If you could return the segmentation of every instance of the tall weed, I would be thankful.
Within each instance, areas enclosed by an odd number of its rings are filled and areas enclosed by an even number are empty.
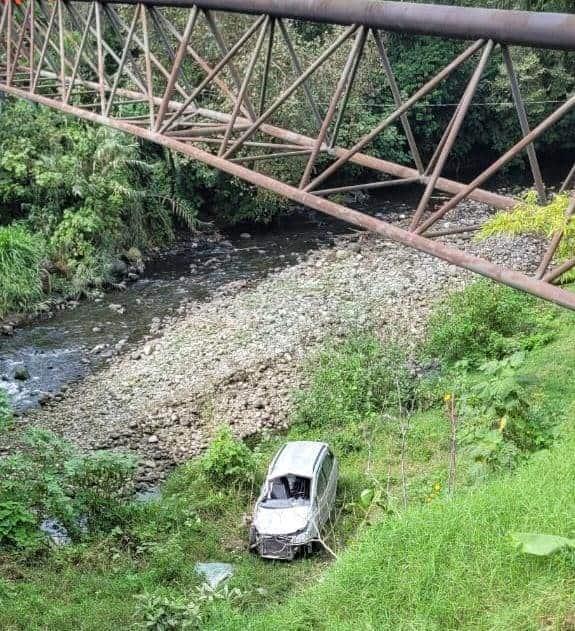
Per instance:
[[[548,342],[551,337],[546,324],[547,318],[551,317],[551,308],[544,306],[537,308],[536,299],[524,293],[485,280],[481,280],[449,296],[436,307],[429,320],[427,341],[424,346],[424,354],[450,362],[465,360],[476,362],[486,358],[499,358],[523,348],[528,348]]]
[[[308,427],[335,428],[342,425],[362,422],[391,409],[395,412],[412,402],[414,387],[413,379],[407,367],[405,354],[395,343],[383,343],[374,334],[355,334],[343,342],[326,347],[309,366],[312,376],[312,382],[308,389],[300,394],[297,401],[296,422]]]
[[[31,233],[21,225],[15,224],[8,226],[0,226],[0,317],[5,316],[9,311],[29,309],[42,295],[41,267],[45,252],[43,239]]]

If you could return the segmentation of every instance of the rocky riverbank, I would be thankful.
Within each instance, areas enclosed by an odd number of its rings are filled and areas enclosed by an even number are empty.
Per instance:
[[[256,283],[232,282],[220,288],[209,302],[201,303],[184,298],[177,314],[154,324],[152,338],[116,357],[106,367],[75,385],[55,399],[17,419],[16,430],[31,424],[46,427],[63,435],[85,449],[112,448],[135,450],[142,458],[140,485],[157,483],[173,465],[202,451],[216,427],[226,422],[241,436],[287,427],[293,391],[305,383],[305,360],[327,337],[345,335],[354,329],[372,327],[383,335],[393,335],[412,345],[422,335],[430,307],[438,298],[470,281],[471,275],[436,259],[364,233],[338,237],[333,247],[322,249]],[[543,246],[532,239],[521,238],[521,248],[505,237],[477,243],[464,234],[445,239],[469,251],[526,272]],[[469,202],[461,212],[461,221],[474,224],[489,211],[481,204]]]

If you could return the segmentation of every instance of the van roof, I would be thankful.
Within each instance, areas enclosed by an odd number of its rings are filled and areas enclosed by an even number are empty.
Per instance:
[[[270,475],[274,477],[291,474],[309,478],[313,477],[314,472],[318,457],[328,444],[322,442],[308,441],[292,441],[285,444],[278,452],[271,466]]]

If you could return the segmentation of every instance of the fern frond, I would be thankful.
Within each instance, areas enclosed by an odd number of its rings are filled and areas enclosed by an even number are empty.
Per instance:
[[[537,201],[537,194],[531,190],[514,209],[496,214],[493,218],[486,222],[477,236],[478,240],[497,235],[532,235],[545,238],[549,238],[560,230],[564,235],[555,256],[555,262],[561,262],[575,256],[575,216],[567,221],[565,216],[569,200],[568,193],[556,195],[550,203],[544,206],[540,206]]]

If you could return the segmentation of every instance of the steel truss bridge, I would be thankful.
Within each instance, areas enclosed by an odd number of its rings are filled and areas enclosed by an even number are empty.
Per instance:
[[[513,209],[517,200],[482,189],[484,184],[521,152],[526,152],[541,201],[547,194],[533,143],[565,117],[573,114],[575,95],[568,96],[543,120],[529,123],[510,49],[515,46],[575,51],[575,15],[508,11],[361,0],[0,0],[0,91],[146,139],[315,210],[574,310],[575,295],[556,285],[564,273],[575,266],[575,259],[554,267],[553,260],[564,232],[554,233],[533,277],[500,266],[445,244],[439,237],[470,229],[457,224],[457,204],[470,198],[500,209]],[[496,55],[503,61],[522,135],[494,162],[467,184],[444,178],[443,173],[490,58]],[[401,93],[387,54],[388,32],[456,39],[465,42],[460,53],[409,95]],[[464,66],[470,70],[467,86],[432,156],[424,161],[408,118],[425,97]],[[349,100],[366,64],[376,63],[385,74],[395,108],[345,146],[338,142],[350,115]],[[334,194],[412,184],[420,183],[424,191],[406,229],[334,202]],[[405,166],[369,155],[375,141],[394,124],[404,133],[414,166]],[[304,22],[332,24],[320,49],[311,59],[298,32]],[[329,188],[334,176],[351,163],[374,175],[371,183]],[[269,165],[294,160],[299,170],[297,181],[284,181],[270,174]],[[292,130],[278,125],[285,107],[297,112],[294,120],[306,121]],[[571,190],[575,168],[566,167],[562,190]],[[440,207],[430,205],[435,190],[450,196]],[[575,194],[567,210],[566,222],[575,214]],[[446,217],[457,227],[442,230],[440,221]]]

